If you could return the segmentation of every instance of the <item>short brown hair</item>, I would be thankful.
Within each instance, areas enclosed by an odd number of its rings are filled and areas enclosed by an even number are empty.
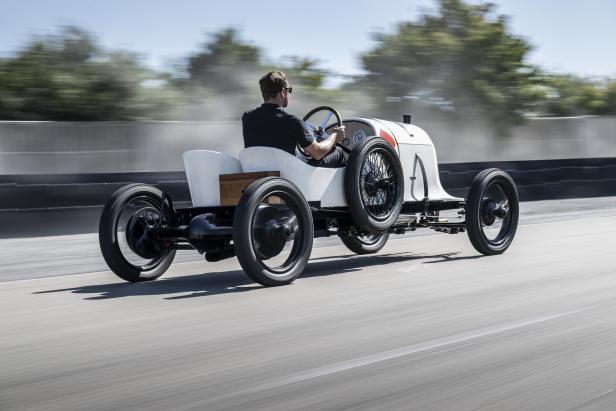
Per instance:
[[[288,83],[286,75],[283,72],[274,70],[276,71],[271,71],[263,76],[259,81],[261,92],[264,100],[269,100],[267,99],[273,98],[286,87],[288,87]]]

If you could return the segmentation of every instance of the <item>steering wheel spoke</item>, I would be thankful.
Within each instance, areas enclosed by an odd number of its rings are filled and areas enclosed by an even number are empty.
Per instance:
[[[320,125],[320,128],[324,130],[326,126],[330,120],[331,118],[334,114],[332,111],[329,111],[327,115]]]
[[[318,126],[315,125],[309,122],[304,120],[304,123],[309,127],[313,129],[313,131],[314,131],[318,130]]]
[[[335,116],[337,126],[342,126],[342,120],[338,112],[334,108],[327,106],[321,106],[312,110],[305,115],[303,119],[304,123],[307,127],[311,128],[313,132],[319,139],[319,141],[324,141],[332,136],[324,131],[331,118],[333,116]],[[312,117],[317,113],[322,111],[328,111],[324,119],[319,126],[317,126],[308,121]],[[297,145],[297,149],[304,157],[309,158],[311,157],[303,148]],[[338,146],[342,147],[347,150],[348,150],[341,145],[339,143]]]

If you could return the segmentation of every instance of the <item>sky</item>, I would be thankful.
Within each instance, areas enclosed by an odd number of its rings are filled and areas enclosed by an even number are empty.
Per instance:
[[[357,74],[362,72],[359,55],[374,46],[371,33],[394,31],[397,22],[416,19],[423,10],[434,10],[437,4],[431,0],[348,0],[272,1],[148,0],[0,0],[0,56],[9,56],[26,43],[33,35],[51,34],[61,25],[77,25],[93,33],[104,48],[126,49],[140,53],[145,63],[159,69],[169,68],[172,63],[197,51],[207,39],[207,35],[229,26],[238,29],[243,39],[264,49],[268,57],[274,61],[292,55],[314,58],[320,61],[322,67],[340,74]],[[528,61],[549,70],[597,77],[616,76],[616,47],[613,42],[616,37],[616,0],[492,0],[497,6],[498,13],[510,16],[510,29],[515,34],[526,38],[535,46]]]

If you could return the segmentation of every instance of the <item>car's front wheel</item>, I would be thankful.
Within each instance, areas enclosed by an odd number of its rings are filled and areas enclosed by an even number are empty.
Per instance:
[[[345,194],[350,212],[356,225],[367,233],[382,234],[388,230],[398,217],[403,203],[403,173],[399,158],[394,148],[382,138],[373,137],[362,140],[354,149],[349,157],[345,172]]]
[[[519,214],[519,200],[517,190],[513,180],[509,174],[502,170],[493,168],[482,171],[475,178],[470,188],[465,207],[466,225],[469,238],[475,249],[485,255],[501,254],[511,245],[517,229]]]
[[[389,233],[385,233],[383,234],[373,234],[361,236],[354,236],[350,235],[341,237],[341,240],[346,247],[351,251],[359,255],[372,254],[376,253],[384,247],[389,237]]]

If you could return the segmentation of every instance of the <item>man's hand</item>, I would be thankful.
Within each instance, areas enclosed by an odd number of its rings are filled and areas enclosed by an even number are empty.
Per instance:
[[[335,137],[329,138],[325,140],[320,142],[314,141],[308,146],[304,148],[307,153],[314,159],[319,160],[327,154],[332,148],[336,143],[340,142],[344,139],[345,135],[345,129],[344,125],[339,127],[335,127],[330,135],[331,136],[335,134]]]
[[[345,127],[343,124],[342,126],[336,127],[333,129],[333,133],[335,133],[335,139],[337,143],[341,142],[345,137]]]

